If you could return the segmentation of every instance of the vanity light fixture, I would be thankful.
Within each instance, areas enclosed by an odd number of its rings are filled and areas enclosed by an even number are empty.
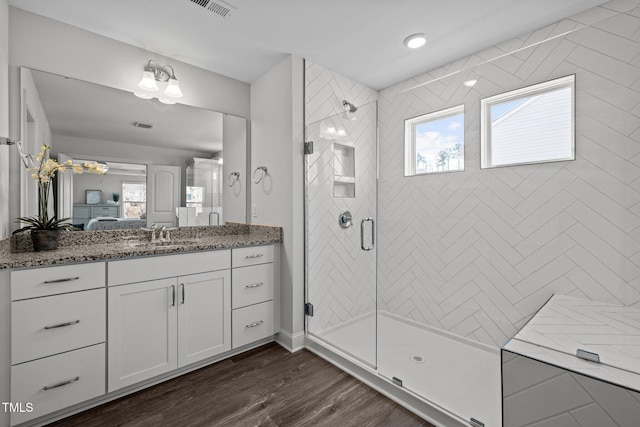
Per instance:
[[[166,87],[162,95],[158,96],[160,102],[167,104],[175,104],[175,99],[184,96],[181,90],[173,68],[171,65],[158,66],[153,60],[149,60],[144,69],[143,74],[138,86],[143,92],[137,91],[133,93],[138,97],[144,99],[152,99],[154,96],[153,92],[158,92],[160,89],[157,82],[167,83]]]
[[[421,47],[425,45],[427,41],[427,35],[424,33],[416,33],[409,36],[404,39],[403,44],[407,47],[411,49],[416,49]]]

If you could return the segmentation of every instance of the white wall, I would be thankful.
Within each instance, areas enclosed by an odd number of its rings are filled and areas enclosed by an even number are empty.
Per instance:
[[[9,137],[9,106],[8,83],[8,49],[9,43],[8,34],[8,20],[9,8],[7,0],[0,0],[0,137]],[[8,234],[9,226],[9,147],[0,145],[0,240]]]
[[[379,308],[384,310],[494,346],[500,346],[519,329],[554,292],[600,301],[640,306],[640,54],[640,8],[626,15],[616,12],[636,2],[615,1],[418,76],[381,91],[379,105],[380,153],[379,202]],[[576,73],[576,161],[480,170],[480,98]],[[404,119],[465,103],[465,172],[403,177]],[[507,53],[588,23],[593,25],[511,55]],[[461,83],[469,78],[479,79],[475,87],[468,88]],[[465,71],[410,89],[461,69]],[[506,54],[500,59],[472,67],[480,62]]]
[[[252,204],[256,205],[258,214],[251,218],[251,223],[283,226],[283,239],[281,255],[281,329],[279,341],[289,348],[297,348],[303,344],[304,324],[303,308],[304,300],[304,254],[303,173],[303,60],[297,57],[289,56],[251,84],[251,173],[259,166],[266,166],[269,174],[258,184],[251,184]]]
[[[52,146],[52,135],[48,120],[45,114],[42,103],[30,70],[22,69],[20,83],[22,97],[20,106],[22,118],[21,140],[24,151],[35,158],[43,145]],[[26,190],[21,191],[20,208],[16,205],[10,207],[10,215],[14,218],[18,216],[25,217],[38,215],[39,207],[37,181],[31,178],[32,173],[21,164],[20,171],[20,186]]]
[[[18,68],[22,66],[67,76],[132,92],[139,80],[143,66],[151,59],[161,64],[170,64],[176,69],[184,96],[181,103],[243,117],[250,117],[250,90],[248,84],[169,58],[49,19],[9,6],[9,124],[13,138],[20,138],[20,97]],[[8,204],[12,207],[19,205],[19,159],[13,146],[10,156],[10,195]],[[15,214],[8,214],[12,219]]]
[[[220,219],[222,224],[226,221],[243,223],[250,222],[247,213],[248,209],[247,206],[250,202],[247,198],[247,189],[250,184],[247,172],[248,164],[247,159],[248,149],[247,151],[248,124],[244,119],[237,117],[228,115],[224,115],[223,120],[223,175],[222,179],[223,183],[223,215]],[[228,184],[229,175],[234,172],[238,172],[240,177],[230,188]]]

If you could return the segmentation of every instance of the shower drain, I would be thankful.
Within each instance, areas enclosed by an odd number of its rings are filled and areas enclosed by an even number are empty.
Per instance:
[[[422,356],[418,355],[412,355],[410,358],[411,361],[415,363],[424,363],[424,359]]]

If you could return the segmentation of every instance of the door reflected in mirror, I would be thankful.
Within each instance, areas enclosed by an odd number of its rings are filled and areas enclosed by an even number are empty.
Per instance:
[[[26,152],[35,155],[43,144],[51,145],[53,156],[63,161],[101,161],[110,167],[105,176],[62,174],[56,184],[56,203],[52,208],[59,218],[70,217],[73,224],[80,224],[86,229],[135,228],[154,224],[172,226],[215,225],[230,222],[247,222],[247,121],[243,118],[181,104],[167,105],[154,100],[143,100],[125,91],[36,70],[21,68],[20,80],[22,99],[21,118],[23,139]],[[21,191],[21,216],[32,216],[37,196],[32,188],[23,184]],[[85,199],[85,190],[101,190],[101,202],[88,206]],[[237,184],[225,186],[227,176],[237,176]],[[93,219],[100,225],[88,227]]]

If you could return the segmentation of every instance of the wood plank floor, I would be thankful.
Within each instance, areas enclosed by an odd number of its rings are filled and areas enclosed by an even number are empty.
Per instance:
[[[111,427],[116,426],[138,427],[199,426],[329,426],[335,427],[362,426],[433,426],[309,351],[303,350],[291,354],[274,342],[250,351],[54,423],[51,426]]]

